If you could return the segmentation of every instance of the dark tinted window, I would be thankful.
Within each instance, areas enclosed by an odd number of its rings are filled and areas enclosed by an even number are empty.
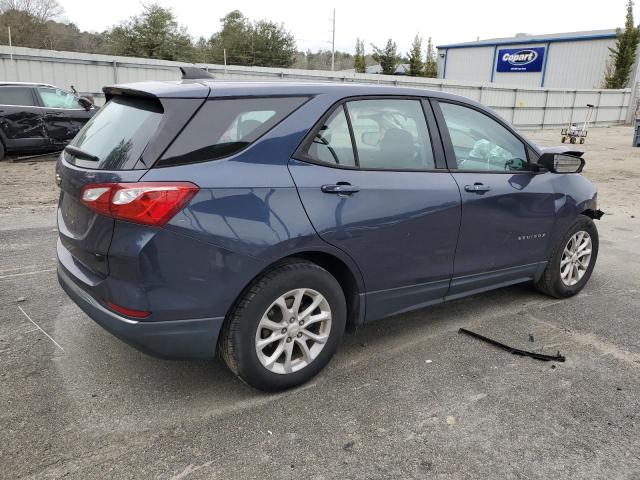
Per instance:
[[[360,168],[407,170],[405,169],[428,170],[435,168],[434,159],[429,132],[420,100],[400,99],[354,100],[346,104],[353,130]]]
[[[5,87],[0,87],[0,105],[30,106],[35,106],[31,88],[21,87],[3,86]]]
[[[316,134],[308,148],[306,154],[310,159],[327,163],[348,166],[355,166],[355,161],[352,143],[347,120],[344,109],[341,105],[327,118],[322,126]]]
[[[150,139],[157,129],[163,114],[162,106],[155,100],[126,97],[115,97],[102,107],[96,115],[89,120],[70,144],[98,158],[98,162],[83,160],[66,153],[66,158],[73,163],[86,168],[104,169],[108,170],[131,169],[139,159]]]
[[[234,154],[252,143],[272,128],[289,114],[305,102],[307,98],[297,97],[281,97],[277,98],[254,98],[210,100],[205,103],[172,145],[171,145],[157,165],[163,166],[214,160]]]

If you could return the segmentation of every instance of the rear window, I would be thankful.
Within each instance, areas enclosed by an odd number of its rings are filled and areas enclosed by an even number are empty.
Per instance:
[[[0,87],[0,105],[25,106],[34,106],[35,104],[31,88],[21,87]]]
[[[214,160],[236,153],[252,143],[271,129],[306,101],[307,97],[271,97],[269,98],[253,98],[210,100],[205,103],[157,164],[160,166],[165,166]]]
[[[65,158],[72,163],[85,168],[112,170],[132,169],[142,154],[150,139],[157,129],[163,114],[162,106],[157,100],[128,97],[114,97],[93,117],[86,124],[70,144],[98,158],[97,162],[77,158],[65,151]]]

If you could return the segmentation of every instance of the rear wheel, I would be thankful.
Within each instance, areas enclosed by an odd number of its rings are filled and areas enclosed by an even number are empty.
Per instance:
[[[565,298],[577,294],[587,283],[591,275],[596,262],[599,246],[598,231],[592,219],[584,215],[579,215],[575,222],[558,243],[540,280],[536,283],[536,287],[544,293],[557,298]]]
[[[304,261],[292,261],[275,267],[264,274],[253,283],[243,295],[227,319],[221,338],[220,351],[228,367],[245,382],[256,388],[267,391],[281,390],[299,385],[307,381],[325,367],[333,355],[344,332],[346,321],[346,304],[343,292],[337,280],[327,271],[315,264]]]
[[[0,142],[0,161],[4,159],[6,154],[5,147],[1,140]]]

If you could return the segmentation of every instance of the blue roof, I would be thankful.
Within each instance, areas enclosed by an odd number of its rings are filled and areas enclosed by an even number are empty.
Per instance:
[[[616,30],[597,30],[596,31],[576,32],[551,34],[533,35],[524,34],[513,37],[491,39],[451,44],[439,45],[435,48],[441,49],[458,48],[467,48],[502,45],[542,44],[552,43],[580,41],[607,39],[616,38]]]

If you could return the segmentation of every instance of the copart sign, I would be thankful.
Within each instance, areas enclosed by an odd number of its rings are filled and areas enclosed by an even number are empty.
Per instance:
[[[503,49],[498,49],[496,71],[499,72],[538,72],[542,71],[544,61],[545,47],[537,47],[535,48]]]

